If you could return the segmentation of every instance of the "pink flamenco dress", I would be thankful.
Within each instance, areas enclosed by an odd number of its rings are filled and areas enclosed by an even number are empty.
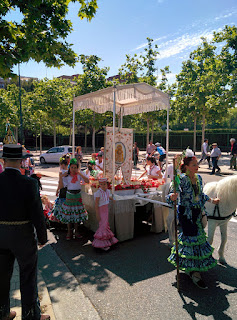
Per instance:
[[[114,235],[110,228],[108,221],[109,211],[108,212],[109,198],[109,190],[103,191],[100,187],[99,190],[94,194],[94,198],[100,198],[99,203],[99,214],[100,216],[99,227],[94,235],[94,239],[92,245],[93,247],[107,250],[111,247],[110,246],[115,244],[119,241],[118,240]]]

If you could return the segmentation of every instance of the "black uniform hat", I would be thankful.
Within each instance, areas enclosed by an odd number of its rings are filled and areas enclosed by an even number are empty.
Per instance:
[[[23,159],[29,157],[30,157],[34,156],[26,151],[23,151],[23,149],[21,145],[15,144],[6,144],[3,146],[3,150],[4,151],[0,152],[0,158],[2,158],[12,160]]]

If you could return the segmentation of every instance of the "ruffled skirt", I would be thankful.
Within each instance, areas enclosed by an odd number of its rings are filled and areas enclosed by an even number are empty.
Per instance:
[[[73,194],[72,194],[68,192],[66,194],[66,199],[62,204],[58,206],[54,214],[57,219],[63,223],[77,223],[82,222],[88,219],[88,214],[84,207],[83,203],[82,202],[81,193]]]
[[[108,219],[108,205],[104,205],[104,206],[99,207],[100,220],[98,229],[94,235],[94,239],[92,245],[96,248],[105,248],[117,243],[119,241],[118,240],[114,235],[109,226]]]
[[[178,239],[178,245],[179,265],[179,269],[187,272],[196,271],[201,272],[206,271],[214,267],[218,262],[211,256],[214,250],[211,246],[206,240],[207,239],[206,234],[202,226],[200,218],[197,221],[198,228],[198,232],[196,236],[186,236],[182,233],[179,234]],[[177,266],[176,261],[176,249],[175,245],[171,248],[171,253],[167,260],[175,266]]]
[[[57,218],[59,212],[62,205],[66,200],[66,198],[61,198],[57,197],[55,201],[54,206],[52,210],[52,214],[50,215],[49,220],[53,222],[60,222],[58,223],[62,222]]]

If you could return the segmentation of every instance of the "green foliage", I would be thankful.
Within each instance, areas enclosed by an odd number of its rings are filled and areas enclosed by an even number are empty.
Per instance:
[[[101,59],[95,55],[85,56],[87,55],[80,55],[80,61],[82,65],[83,73],[75,79],[76,83],[74,90],[76,96],[82,95],[102,89],[112,85],[112,83],[106,80],[109,69],[110,68],[106,67],[100,68],[98,65]],[[93,128],[95,128],[97,132],[101,131],[103,127],[107,123],[111,123],[112,118],[111,113],[107,113],[103,115],[95,113],[91,110],[87,109],[76,111],[76,124],[79,125],[86,126],[92,132]]]
[[[142,69],[142,65],[139,59],[138,58],[137,54],[134,54],[134,56],[127,54],[126,57],[126,61],[119,69],[119,74],[121,79],[125,84],[134,83],[138,83],[139,81],[139,74]]]
[[[0,74],[3,78],[12,76],[12,70],[13,66],[32,59],[38,62],[43,61],[49,67],[60,67],[65,63],[73,67],[77,60],[76,54],[71,48],[72,45],[67,43],[66,39],[68,35],[72,30],[72,23],[66,17],[70,0],[52,0],[48,1],[30,0],[2,0],[0,4]],[[72,2],[79,2],[81,6],[78,14],[81,19],[86,18],[90,21],[94,16],[97,9],[97,0],[72,0]],[[23,16],[21,22],[7,21],[5,16],[15,9],[19,10]]]
[[[21,88],[22,88],[27,92],[32,92],[34,89],[34,84],[33,84],[35,80],[32,78],[30,78],[30,79],[26,81],[27,80],[21,80],[20,82]],[[17,77],[13,77],[10,81],[9,83],[11,84],[15,84],[18,88],[19,86],[19,78]]]
[[[142,78],[143,80],[143,82],[145,82],[151,85],[152,86],[156,86],[157,84],[157,78],[155,75],[156,70],[157,72],[157,68],[155,66],[156,60],[159,53],[156,49],[158,49],[158,46],[156,45],[154,46],[154,50],[152,46],[153,39],[147,37],[147,47],[145,47],[144,51],[146,52],[142,55],[140,55],[140,58],[143,62],[143,70],[144,70]],[[145,67],[145,71],[144,69]]]
[[[206,121],[209,122],[214,118],[216,122],[221,122],[228,109],[230,106],[226,98],[227,93],[229,89],[228,86],[229,83],[227,74],[223,71],[223,65],[220,61],[219,57],[216,52],[216,46],[212,43],[208,43],[206,39],[202,37],[202,44],[197,49],[190,54],[190,59],[184,62],[183,63],[181,72],[177,77],[177,84],[176,99],[174,102],[174,109],[179,119],[187,120],[191,116],[192,119],[202,119],[203,131],[204,132]]]
[[[232,106],[236,103],[237,99],[237,26],[227,26],[220,32],[214,32],[214,41],[222,44],[222,48],[220,54],[218,55],[220,67],[224,76],[228,78],[228,84],[230,88],[226,93],[226,99]]]

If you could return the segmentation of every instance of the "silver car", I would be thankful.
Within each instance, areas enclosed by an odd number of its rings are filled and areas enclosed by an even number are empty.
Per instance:
[[[68,153],[72,154],[72,146],[56,146],[58,147],[53,147],[46,152],[47,153],[42,153],[39,157],[40,162],[41,164],[50,163],[59,163],[60,157]]]

